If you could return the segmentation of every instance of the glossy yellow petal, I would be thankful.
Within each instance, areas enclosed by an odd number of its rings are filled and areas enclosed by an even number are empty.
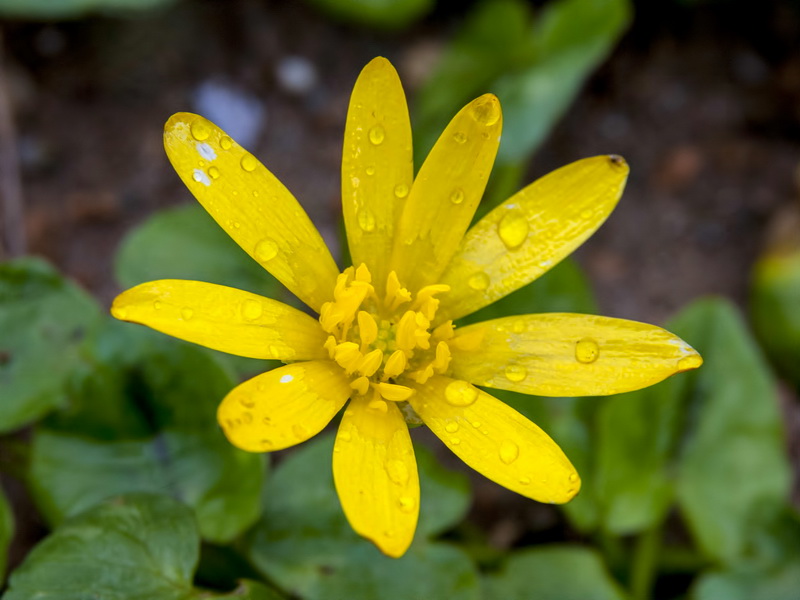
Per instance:
[[[349,404],[340,425],[334,448],[333,463],[334,481],[345,515],[355,531],[373,542],[385,555],[398,557],[405,553],[413,538],[418,518],[420,493],[417,466],[408,429],[400,410],[394,403],[357,396]]]
[[[160,280],[141,284],[122,293],[115,299],[111,309],[112,315],[121,320],[142,324],[169,335],[217,350],[251,358],[286,360],[303,360],[328,357],[323,347],[327,335],[316,320],[296,309],[275,300],[233,288],[203,282],[180,280]]]
[[[264,452],[282,449],[306,441],[321,431],[343,406],[352,392],[349,381],[340,367],[331,361],[311,361],[287,365],[259,375],[237,386],[223,400],[218,409],[218,421],[230,442],[241,449],[252,452]]]
[[[678,337],[656,326],[627,320],[598,316],[561,313],[550,313],[501,318],[457,329],[455,337],[450,344],[452,355],[450,369],[453,376],[479,385],[544,396],[578,396],[615,394],[639,389],[656,383],[675,373],[699,367],[703,362],[696,351]]]
[[[623,191],[630,170],[624,160],[617,156],[599,156],[574,162],[539,179],[493,210],[467,232],[458,250],[442,276],[440,282],[451,286],[451,291],[442,298],[439,319],[455,319],[470,314],[534,280],[575,250],[602,224],[616,205]]]
[[[404,286],[414,293],[429,283],[436,283],[456,249],[472,218],[483,193],[497,152],[502,126],[502,116],[499,102],[495,96],[486,94],[467,105],[455,116],[434,146],[415,179],[406,205],[402,212],[395,237],[391,263]]]
[[[322,238],[302,208],[285,186],[251,154],[236,143],[215,125],[203,117],[188,113],[177,113],[165,124],[164,141],[166,152],[175,170],[195,197],[224,230],[253,258],[310,307],[317,311],[324,302],[331,299],[338,270]]]
[[[417,393],[408,400],[422,420],[450,449],[469,466],[488,478],[511,490],[541,502],[564,503],[570,500],[580,489],[580,479],[575,469],[556,443],[536,425],[502,402],[465,382],[436,375],[423,385],[416,385]]]
[[[401,209],[409,194],[413,179],[413,160],[411,128],[405,96],[398,76],[393,66],[383,57],[371,61],[362,71],[356,83],[351,97],[345,130],[342,164],[342,200],[344,217],[350,251],[354,265],[367,264],[379,294],[382,295],[389,271],[388,265],[396,223]]]

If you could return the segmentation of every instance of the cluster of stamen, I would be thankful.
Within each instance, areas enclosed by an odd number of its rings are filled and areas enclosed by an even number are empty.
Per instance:
[[[440,284],[423,287],[414,296],[402,286],[395,272],[389,272],[383,297],[379,297],[372,283],[372,276],[364,263],[357,268],[350,267],[338,276],[333,300],[322,305],[319,320],[324,330],[330,334],[325,345],[331,359],[341,366],[351,379],[351,386],[358,395],[372,394],[375,400],[405,402],[415,390],[397,381],[406,378],[422,384],[435,374],[444,374],[448,369],[451,355],[448,343],[453,337],[453,321],[447,321],[431,329],[439,303],[436,295],[449,291],[449,286]]]

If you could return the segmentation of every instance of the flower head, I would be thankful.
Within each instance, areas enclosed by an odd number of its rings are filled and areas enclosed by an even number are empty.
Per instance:
[[[294,197],[260,162],[204,117],[185,113],[174,115],[165,126],[165,148],[174,168],[201,204],[243,249],[319,315],[317,319],[273,299],[222,286],[193,281],[163,280],[138,285],[115,298],[113,315],[215,349],[244,356],[285,361],[286,365],[243,382],[224,398],[218,412],[219,423],[232,444],[252,452],[274,451],[303,442],[321,431],[346,404],[334,447],[333,476],[344,512],[354,529],[392,557],[403,555],[413,538],[419,511],[419,480],[407,422],[423,422],[466,464],[509,489],[541,502],[566,503],[579,491],[580,477],[556,443],[530,421],[477,386],[548,396],[599,395],[635,390],[701,364],[700,356],[682,340],[658,327],[612,318],[561,313],[513,316],[456,328],[452,323],[534,280],[574,250],[599,227],[617,203],[629,172],[625,161],[613,155],[577,161],[534,182],[468,228],[487,181],[499,144],[503,116],[497,98],[489,93],[468,104],[451,121],[414,178],[409,115],[399,78],[389,62],[379,57],[365,67],[354,88],[346,124],[342,166],[342,203],[352,265],[340,273],[322,238]]]

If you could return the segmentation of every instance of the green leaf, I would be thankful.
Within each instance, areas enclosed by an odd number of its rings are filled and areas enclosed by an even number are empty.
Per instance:
[[[722,300],[706,300],[694,304],[671,323],[671,330],[691,341],[705,359],[704,367],[692,374],[691,401],[688,414],[689,435],[681,454],[677,478],[677,490],[680,507],[697,542],[707,555],[725,563],[731,563],[744,557],[753,521],[763,511],[781,505],[788,497],[791,473],[786,455],[782,423],[774,382],[759,350],[733,307]]]
[[[452,116],[465,104],[481,93],[493,92],[500,98],[504,115],[504,133],[497,164],[517,164],[528,159],[570,105],[586,78],[606,57],[629,22],[631,10],[628,0],[555,0],[546,5],[540,17],[532,23],[529,5],[521,0],[488,0],[477,6],[445,52],[438,67],[419,94],[417,127],[415,131],[419,160],[427,152]]]
[[[254,566],[278,586],[307,600],[338,598],[380,598],[384,600],[419,598],[478,599],[477,574],[467,556],[456,548],[425,540],[430,536],[442,531],[463,518],[469,501],[465,478],[445,471],[435,463],[429,451],[416,445],[422,494],[420,520],[415,541],[406,555],[400,559],[386,558],[369,542],[357,536],[350,528],[342,512],[334,487],[331,474],[332,436],[322,436],[302,446],[278,466],[271,480],[270,489],[277,492],[266,496],[262,519],[251,534],[247,551]]]
[[[591,549],[575,546],[544,546],[512,553],[500,572],[483,577],[484,597],[488,599],[517,600],[528,600],[536,598],[558,600],[622,600],[626,597],[609,574],[599,555]]]
[[[198,204],[192,204],[158,212],[126,236],[117,253],[115,260],[115,275],[121,286],[127,288],[144,282],[161,279],[185,279],[203,281],[233,287],[278,299],[288,293],[272,276],[246,254],[214,221]]]
[[[198,600],[205,598],[256,600],[279,600],[280,596],[261,584],[243,581],[239,589],[229,594],[219,595],[193,588],[192,581],[199,555],[199,537],[191,510],[169,497],[146,494],[133,494],[111,499],[69,520],[34,548],[20,567],[12,574],[4,600],[32,600],[36,599],[81,600],[96,598],[108,600]]]
[[[80,346],[83,339],[98,322],[100,315],[98,306],[87,294],[58,274],[51,266],[36,258],[24,258],[0,264],[0,398],[0,433],[16,429],[36,420],[66,402],[64,388],[71,373],[80,363]]]
[[[750,306],[754,329],[764,349],[779,371],[793,382],[800,390],[800,249],[792,252],[767,254],[761,257],[755,265]]]
[[[264,480],[264,456],[242,452],[229,444],[216,424],[216,406],[235,384],[228,373],[207,351],[131,325],[112,322],[94,343],[97,365],[75,388],[71,408],[38,426],[33,440],[29,478],[34,499],[51,523],[58,523],[109,496],[137,491],[168,493],[194,507],[203,538],[216,542],[229,542],[256,521],[260,513],[260,495]]]
[[[50,19],[71,18],[85,15],[91,12],[106,11],[120,11],[145,10],[174,2],[174,0],[0,0],[0,15],[12,17],[38,19]]]
[[[7,552],[14,534],[14,522],[12,509],[1,488],[0,489],[0,588],[4,580],[7,561]]]
[[[378,29],[391,30],[402,29],[418,19],[431,10],[434,4],[434,0],[307,0],[320,10],[340,20]]]
[[[691,596],[692,600],[797,600],[798,591],[800,587],[800,561],[796,561],[765,572],[744,568],[737,570],[706,574],[700,578]]]

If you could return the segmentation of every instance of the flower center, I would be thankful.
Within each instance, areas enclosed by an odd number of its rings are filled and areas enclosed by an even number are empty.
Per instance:
[[[330,334],[324,345],[330,356],[351,378],[351,386],[357,394],[364,395],[371,392],[376,401],[404,402],[413,394],[413,389],[402,383],[407,378],[421,384],[437,373],[442,374],[448,370],[451,355],[448,343],[453,337],[452,320],[430,329],[439,305],[436,295],[449,291],[449,286],[440,284],[425,286],[414,296],[402,286],[395,272],[388,273],[384,297],[379,297],[374,288],[370,272],[364,263],[357,268],[350,267],[338,276],[334,292],[334,301],[325,303],[321,308],[319,320],[324,330]]]

